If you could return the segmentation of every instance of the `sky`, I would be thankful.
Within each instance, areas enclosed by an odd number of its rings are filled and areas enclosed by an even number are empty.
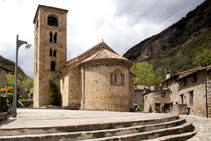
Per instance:
[[[15,61],[16,47],[16,38],[19,34],[19,40],[27,41],[28,43],[32,44],[32,48],[26,49],[23,44],[19,49],[18,54],[18,64],[28,76],[33,78],[34,70],[34,26],[33,21],[37,8],[39,4],[68,10],[67,19],[67,61],[79,55],[90,48],[104,40],[105,43],[121,56],[125,53],[132,47],[147,38],[159,33],[183,17],[185,17],[188,12],[194,9],[205,0],[0,0],[0,55],[12,61]]]

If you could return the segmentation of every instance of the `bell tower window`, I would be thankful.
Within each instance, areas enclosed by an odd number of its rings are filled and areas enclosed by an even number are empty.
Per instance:
[[[55,64],[52,60],[51,65],[51,71],[55,71]]]
[[[48,25],[53,26],[57,26],[58,24],[58,22],[56,18],[51,16],[49,16],[48,19]]]
[[[53,51],[53,56],[56,57],[56,51]]]
[[[53,40],[53,36],[51,31],[49,34],[49,42],[52,42]]]
[[[52,50],[50,50],[50,56],[52,56]]]
[[[57,33],[55,33],[54,36],[54,43],[57,43]]]

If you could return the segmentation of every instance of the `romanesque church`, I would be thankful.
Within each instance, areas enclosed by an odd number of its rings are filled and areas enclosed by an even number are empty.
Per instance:
[[[134,101],[134,76],[130,71],[130,67],[132,66],[132,62],[119,55],[106,44],[102,41],[82,54],[68,61],[67,60],[67,16],[68,10],[41,5],[38,6],[33,22],[34,24],[34,107],[39,107],[51,104],[50,103],[50,95],[48,81],[53,79],[57,84],[61,98],[61,106],[65,107],[70,106],[77,107],[84,110],[94,110],[117,111],[129,111],[133,107]]]

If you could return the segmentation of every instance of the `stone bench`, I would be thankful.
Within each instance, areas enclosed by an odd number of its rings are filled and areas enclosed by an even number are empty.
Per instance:
[[[4,117],[7,121],[7,117],[6,117],[8,114],[8,112],[0,112],[0,117]]]

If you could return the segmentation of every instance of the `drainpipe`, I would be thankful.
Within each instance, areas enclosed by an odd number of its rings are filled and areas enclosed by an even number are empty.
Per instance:
[[[205,84],[205,88],[206,102],[206,115],[208,119],[208,110],[207,97],[207,70],[204,71],[206,71],[205,76],[205,81],[206,79]]]

